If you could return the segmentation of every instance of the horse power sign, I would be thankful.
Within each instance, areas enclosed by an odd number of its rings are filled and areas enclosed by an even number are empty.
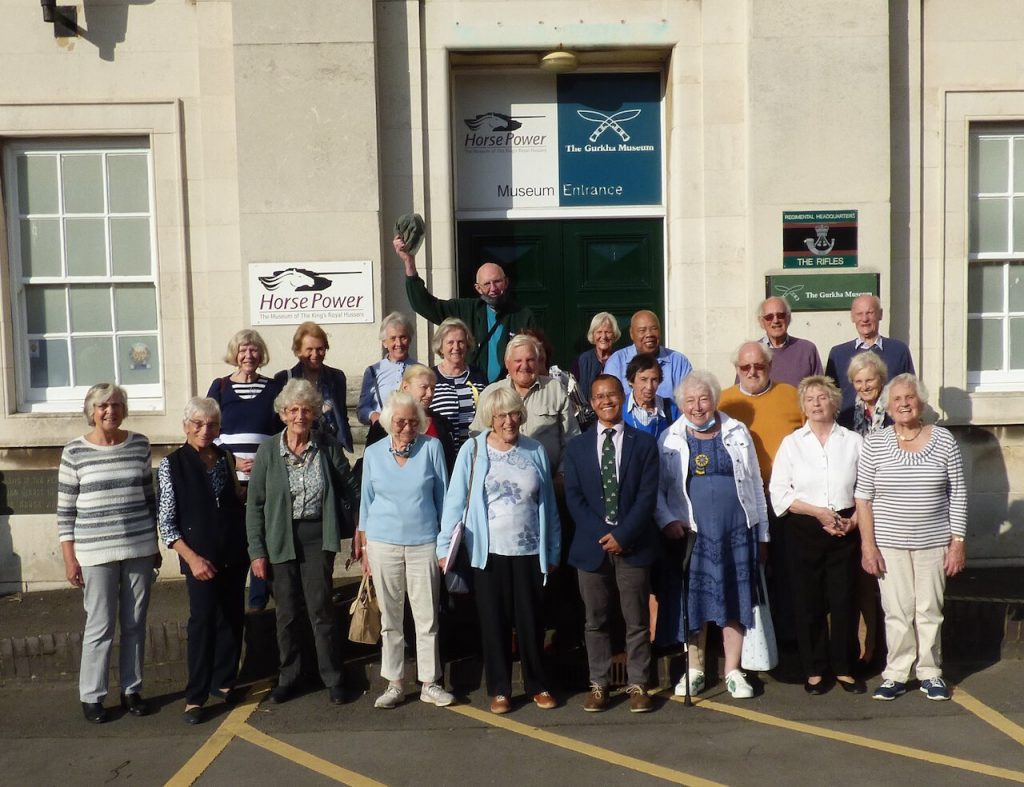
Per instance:
[[[356,323],[372,323],[374,316],[371,263],[366,261],[259,263],[250,266],[250,305],[251,325],[281,325],[298,324],[308,320],[323,324]]]

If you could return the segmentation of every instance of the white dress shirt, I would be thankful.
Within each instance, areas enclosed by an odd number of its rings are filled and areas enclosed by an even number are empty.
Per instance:
[[[824,446],[811,430],[809,423],[805,425],[783,439],[775,458],[769,488],[772,505],[778,517],[786,514],[793,502],[798,500],[812,505],[830,508],[837,511],[853,507],[858,461],[862,443],[860,435],[835,424]]]

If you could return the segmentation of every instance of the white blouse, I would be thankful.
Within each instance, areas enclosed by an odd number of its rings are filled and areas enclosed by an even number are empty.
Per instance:
[[[783,439],[774,461],[769,487],[772,506],[777,516],[785,515],[794,501],[799,500],[809,504],[829,508],[838,511],[853,507],[858,461],[863,440],[859,434],[835,424],[824,446],[811,430],[809,425],[805,425]]]

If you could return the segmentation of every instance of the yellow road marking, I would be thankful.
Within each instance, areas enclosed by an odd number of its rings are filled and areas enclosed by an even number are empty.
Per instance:
[[[552,745],[605,762],[678,784],[700,787],[723,787],[718,783],[595,746],[542,729],[524,724],[466,705],[452,705],[446,709],[465,716],[520,735]]]
[[[190,787],[222,752],[235,736],[237,728],[243,725],[256,708],[263,691],[259,691],[250,695],[246,702],[232,710],[214,732],[203,744],[200,748],[167,783],[167,787]]]
[[[1008,719],[1002,714],[986,705],[958,687],[952,694],[953,700],[984,721],[1007,735],[1018,743],[1024,745],[1024,728]]]
[[[854,734],[846,733],[788,720],[762,713],[701,698],[693,698],[694,705],[766,725],[850,744],[886,753],[1012,781],[1024,784],[1024,772],[993,766],[987,764],[914,748]],[[672,701],[683,702],[683,698],[673,697]]]
[[[338,782],[356,787],[384,787],[383,784],[353,771],[346,769],[303,750],[272,737],[246,724],[242,724],[237,731],[237,736],[286,759]]]

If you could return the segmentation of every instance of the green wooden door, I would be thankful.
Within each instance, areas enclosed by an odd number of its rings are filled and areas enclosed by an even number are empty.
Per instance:
[[[458,288],[460,296],[474,297],[475,271],[483,261],[499,262],[510,276],[516,299],[533,310],[555,349],[555,362],[566,370],[576,355],[589,347],[585,333],[594,314],[604,310],[616,315],[623,333],[622,345],[628,343],[628,320],[636,310],[645,308],[654,311],[664,323],[663,262],[663,224],[661,219],[463,221],[458,223]]]

